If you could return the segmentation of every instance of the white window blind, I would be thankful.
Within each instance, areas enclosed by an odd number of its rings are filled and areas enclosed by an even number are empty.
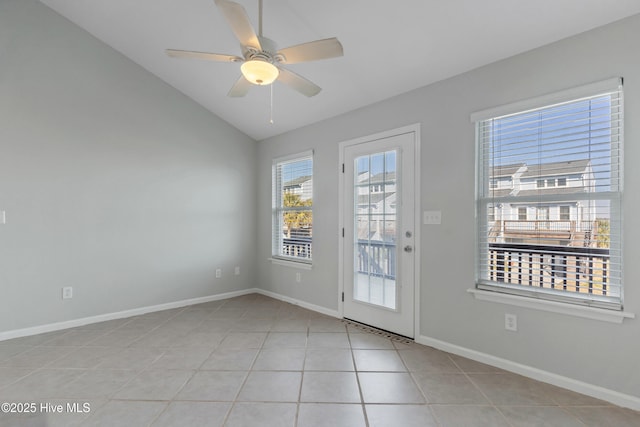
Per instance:
[[[312,262],[313,210],[313,152],[307,152],[293,156],[277,159],[273,161],[272,231],[272,257],[286,259],[294,261]]]
[[[477,138],[477,220],[478,246],[476,267],[477,288],[613,309],[622,309],[622,265],[621,222],[623,105],[621,81],[617,79],[565,92],[546,97],[554,103],[544,104],[545,98],[536,99],[533,106],[520,110],[525,104],[514,104],[511,114],[508,106],[492,110],[502,115],[494,116],[485,112],[475,114]],[[510,185],[496,186],[490,184],[497,177],[509,177]]]

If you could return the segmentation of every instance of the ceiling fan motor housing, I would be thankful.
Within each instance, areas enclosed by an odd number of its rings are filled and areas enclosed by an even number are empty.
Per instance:
[[[277,47],[276,43],[272,40],[262,36],[258,36],[259,41],[261,46],[261,50],[255,47],[249,46],[241,46],[244,50],[243,55],[244,53],[245,60],[261,60],[272,63],[278,62],[282,62],[283,58],[281,54],[277,54]]]

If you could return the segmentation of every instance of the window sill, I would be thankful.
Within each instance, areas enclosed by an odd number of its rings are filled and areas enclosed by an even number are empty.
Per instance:
[[[633,313],[581,306],[520,296],[488,291],[471,288],[466,292],[473,294],[475,298],[479,300],[499,303],[550,312],[613,323],[621,324],[625,318],[635,319],[635,314]]]
[[[308,270],[312,270],[312,264],[310,263],[298,261],[289,260],[278,258],[268,258],[269,261],[274,264],[294,268]]]

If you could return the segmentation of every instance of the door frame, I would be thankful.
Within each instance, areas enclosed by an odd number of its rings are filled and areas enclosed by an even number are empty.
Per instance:
[[[421,249],[421,193],[420,146],[421,142],[420,131],[420,123],[413,124],[353,139],[342,141],[339,145],[339,182],[338,195],[339,199],[338,208],[338,230],[340,242],[338,250],[339,264],[338,313],[344,319],[344,305],[343,298],[345,285],[344,280],[344,259],[345,249],[344,228],[345,224],[344,211],[344,196],[345,176],[344,172],[345,148],[351,146],[409,133],[414,133],[414,151],[413,155],[415,160],[414,171],[414,219],[415,223],[414,232],[414,254],[415,258],[414,267],[414,342],[420,335],[420,317]]]

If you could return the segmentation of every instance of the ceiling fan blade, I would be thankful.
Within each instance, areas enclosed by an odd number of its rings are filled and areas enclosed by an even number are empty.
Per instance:
[[[321,90],[321,88],[305,78],[289,70],[283,68],[279,68],[279,75],[277,80],[287,85],[308,97],[316,96]]]
[[[262,50],[262,48],[259,40],[245,10],[240,4],[226,0],[215,0],[216,4],[226,19],[232,30],[242,46],[247,46],[252,47],[258,50]]]
[[[232,55],[212,53],[192,51],[181,50],[171,49],[166,49],[167,55],[171,57],[182,58],[191,58],[208,60],[228,62],[239,62],[245,60],[238,56]]]
[[[252,84],[242,75],[240,77],[233,86],[228,93],[227,96],[232,97],[241,97],[245,96],[248,92]]]
[[[325,59],[336,57],[343,56],[343,47],[336,37],[314,41],[293,46],[282,49],[276,52],[284,57],[283,63],[290,64]]]

